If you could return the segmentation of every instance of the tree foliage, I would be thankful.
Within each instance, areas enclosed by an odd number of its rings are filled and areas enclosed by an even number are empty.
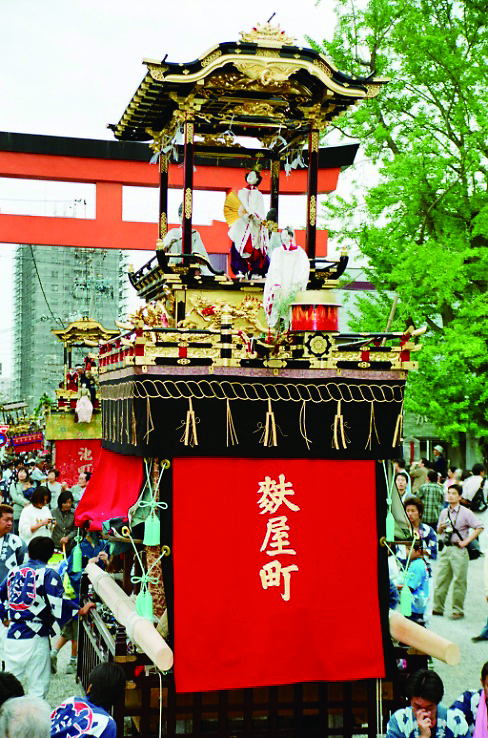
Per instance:
[[[364,299],[360,329],[365,330],[385,324],[389,302],[385,292],[394,290],[399,296],[395,327],[403,328],[407,316],[430,327],[419,356],[419,372],[410,374],[407,391],[407,408],[429,416],[445,439],[455,444],[466,431],[479,438],[486,458],[488,449],[488,109],[486,83],[488,68],[488,3],[484,0],[368,0],[361,6],[350,0],[336,0],[337,26],[332,42],[308,40],[342,70],[352,75],[391,78],[378,97],[365,101],[355,112],[345,115],[337,125],[344,135],[360,140],[368,157],[378,166],[380,178],[361,201],[353,193],[348,200],[337,198],[326,205],[327,220],[342,223],[335,235],[339,242],[354,242],[369,260],[368,275],[379,291],[374,299]]]

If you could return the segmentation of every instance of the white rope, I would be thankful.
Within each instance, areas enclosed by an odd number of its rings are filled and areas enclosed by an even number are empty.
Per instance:
[[[162,676],[160,671],[158,670],[159,679],[160,683],[159,706],[159,738],[162,738],[162,684]]]

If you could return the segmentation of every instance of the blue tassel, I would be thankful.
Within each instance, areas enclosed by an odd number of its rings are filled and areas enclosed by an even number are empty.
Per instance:
[[[72,554],[72,569],[73,573],[78,573],[82,572],[82,552],[81,547],[79,541],[74,548]]]
[[[410,617],[412,613],[412,599],[411,592],[408,586],[405,583],[400,594],[400,606],[401,614],[406,617]]]
[[[159,545],[161,541],[160,538],[160,523],[159,519],[156,515],[151,513],[146,520],[144,526],[144,536],[143,541],[144,545],[148,546],[152,546]]]
[[[154,619],[153,614],[153,604],[152,597],[149,591],[145,589],[141,589],[136,598],[136,611],[140,616],[145,618],[153,622]]]
[[[395,540],[395,519],[390,508],[387,513],[386,522],[386,539],[389,543]]]

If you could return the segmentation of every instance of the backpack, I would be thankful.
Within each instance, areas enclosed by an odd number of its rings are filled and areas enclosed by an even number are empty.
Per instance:
[[[485,480],[483,477],[479,488],[475,494],[471,502],[470,509],[474,512],[481,512],[485,511],[488,507],[484,494],[484,488]]]

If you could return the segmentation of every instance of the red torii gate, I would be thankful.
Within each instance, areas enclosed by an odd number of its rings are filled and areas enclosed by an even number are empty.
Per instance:
[[[0,214],[0,243],[22,243],[67,246],[85,248],[155,250],[158,228],[157,223],[123,221],[122,216],[122,198],[123,186],[141,186],[158,188],[159,184],[158,166],[149,166],[150,151],[146,144],[10,133],[0,133],[0,177],[90,183],[96,186],[96,217],[92,219]],[[209,159],[199,159],[197,154],[193,185],[195,190],[222,191],[239,190],[243,185],[243,161],[219,159],[209,165]],[[341,169],[352,164],[358,148],[357,144],[321,149],[319,157],[318,194],[326,194],[335,190]],[[197,226],[209,253],[227,253],[230,248],[227,223],[215,219],[210,226]],[[307,190],[307,169],[292,171],[288,178],[282,170],[280,177],[280,194],[289,195],[305,194]],[[183,184],[183,169],[172,163],[169,169],[169,187],[182,189]],[[325,256],[327,252],[327,230],[317,231],[317,256]],[[270,191],[269,171],[262,170],[263,180],[260,189],[264,194]],[[302,246],[305,242],[305,231],[297,231],[297,240]]]

